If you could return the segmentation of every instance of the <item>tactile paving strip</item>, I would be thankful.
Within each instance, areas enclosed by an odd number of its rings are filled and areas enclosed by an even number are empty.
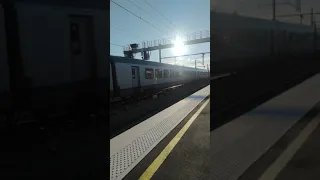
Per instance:
[[[137,137],[131,142],[123,145],[119,152],[111,152],[110,157],[110,180],[116,180],[121,179],[135,167],[155,146],[173,129],[199,104],[202,100],[210,94],[210,85],[204,88],[185,99],[184,98],[185,103],[181,103],[181,107],[177,108],[175,112],[170,115],[165,115],[161,116],[158,114],[146,120],[147,121],[151,121],[155,118],[163,118],[160,123],[156,124],[151,128],[143,128],[139,127],[139,129],[146,131],[143,134]],[[133,128],[138,128],[139,125]],[[120,142],[112,142],[115,143],[122,143]]]

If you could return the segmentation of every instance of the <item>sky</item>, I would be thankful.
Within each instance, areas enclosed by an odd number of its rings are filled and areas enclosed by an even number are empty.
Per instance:
[[[211,8],[215,9],[218,12],[223,12],[232,13],[235,11],[240,15],[248,16],[253,17],[271,19],[272,17],[272,0],[211,0]],[[294,7],[289,5],[280,5],[286,3],[296,4],[296,0],[276,0],[277,5],[276,8],[276,15],[289,14],[294,14],[299,12]],[[320,12],[320,0],[301,0],[301,13],[310,13],[312,8],[314,8],[314,12]],[[290,23],[300,23],[300,17],[288,17],[284,18],[278,18],[277,20]],[[303,20],[303,24],[310,25],[311,20],[310,16],[305,16]],[[320,23],[320,18],[318,15],[318,19]]]
[[[140,43],[143,41],[149,41],[189,34],[191,33],[210,30],[210,0],[111,0],[145,20],[144,21],[136,17],[120,7],[111,2],[110,3],[110,44],[110,55],[123,56],[123,48],[113,45],[114,44],[122,46],[134,43]],[[203,43],[194,45],[184,46],[184,54],[192,54],[206,52],[210,52],[210,43]],[[196,56],[178,57],[176,63],[180,65],[195,67],[195,59],[200,60],[202,59],[201,55],[194,55]],[[162,57],[168,57],[176,55],[173,48],[169,49],[164,49],[161,53]],[[151,51],[150,61],[154,61],[159,62],[159,52],[157,51]],[[210,54],[205,54],[205,64],[210,64]],[[172,64],[174,63],[174,59],[163,59],[162,62]],[[134,58],[141,59],[141,54],[138,52]],[[151,8],[148,3],[152,6]]]

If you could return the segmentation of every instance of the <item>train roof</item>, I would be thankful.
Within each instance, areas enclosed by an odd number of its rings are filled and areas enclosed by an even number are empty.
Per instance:
[[[313,32],[313,28],[310,26],[298,24],[288,23],[277,21],[275,21],[275,22],[271,20],[258,18],[241,16],[242,15],[223,13],[211,11],[211,18],[210,20],[212,25],[213,33],[215,30],[230,29],[258,29],[262,30],[277,29],[285,30],[302,33],[306,33]]]
[[[196,69],[195,68],[183,66],[167,64],[165,63],[161,63],[152,61],[148,61],[136,59],[133,59],[124,57],[114,56],[110,56],[110,62],[119,63],[134,64],[147,65],[163,67],[170,68],[182,68],[192,70]],[[206,70],[204,69],[198,69],[197,67],[197,70]]]

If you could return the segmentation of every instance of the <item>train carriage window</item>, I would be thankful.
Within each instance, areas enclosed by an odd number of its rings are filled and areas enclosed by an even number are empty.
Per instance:
[[[145,75],[146,79],[153,79],[154,77],[154,70],[151,68],[146,68],[145,71]]]
[[[172,70],[170,70],[170,78],[173,78],[174,76],[174,71]]]
[[[177,71],[175,71],[175,77],[179,77],[179,72]]]
[[[164,70],[164,76],[163,74],[164,78],[169,78],[169,70],[165,69],[167,70]]]
[[[157,69],[155,69],[155,78],[158,78],[159,70]]]
[[[162,70],[158,69],[155,69],[155,77],[158,78],[162,78]]]
[[[163,78],[163,75],[162,72],[163,74],[162,70],[158,69],[158,78]]]

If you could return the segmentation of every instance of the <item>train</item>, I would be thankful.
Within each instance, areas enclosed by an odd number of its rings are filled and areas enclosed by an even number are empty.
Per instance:
[[[237,71],[252,65],[261,63],[263,60],[281,56],[285,57],[289,55],[294,56],[301,54],[310,54],[317,51],[318,45],[317,43],[319,38],[316,27],[315,26],[282,22],[251,17],[247,17],[236,14],[232,14],[212,11],[210,19],[211,23],[211,72],[218,74],[224,72],[232,72]]]
[[[179,84],[192,82],[193,81],[210,78],[209,70],[168,64],[142,60],[128,58],[124,57],[110,56],[110,95],[111,98],[122,97],[120,98],[131,96],[136,93],[150,91],[155,91],[172,86]]]
[[[109,105],[110,91],[113,97],[128,97],[137,90],[147,91],[179,83],[195,80],[206,76],[202,70],[144,61],[110,56],[108,52],[109,47],[108,20],[108,2],[93,1],[80,3],[74,1],[62,2],[50,0],[49,1],[36,3],[32,1],[24,1],[0,2],[0,120],[0,124],[24,121],[26,116],[37,121],[45,121],[49,118],[67,114],[77,115],[84,114],[93,114]]]

